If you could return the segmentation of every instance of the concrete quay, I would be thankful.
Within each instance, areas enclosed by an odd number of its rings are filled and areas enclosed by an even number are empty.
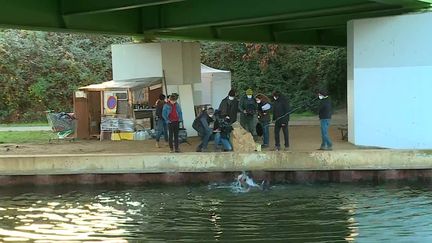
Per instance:
[[[74,183],[79,184],[126,183],[183,183],[230,181],[242,170],[251,171],[255,179],[265,179],[275,182],[315,182],[319,181],[340,182],[395,180],[425,180],[429,181],[432,177],[432,151],[398,150],[343,150],[339,151],[306,151],[239,153],[182,153],[178,154],[164,153],[106,154],[73,154],[37,155],[0,155],[0,183],[4,185],[25,183],[36,184]]]

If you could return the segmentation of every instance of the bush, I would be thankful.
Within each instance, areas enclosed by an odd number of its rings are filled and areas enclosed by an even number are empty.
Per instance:
[[[335,104],[339,106],[345,106],[346,102],[346,48],[340,48],[304,47],[281,45],[247,44],[243,43],[211,43],[202,42],[202,62],[212,67],[232,71],[232,77],[233,87],[242,92],[248,88],[252,88],[256,93],[260,92],[270,96],[272,91],[279,90],[289,98],[292,107],[295,108],[308,103],[316,97],[316,90],[323,87],[329,90]],[[298,111],[315,110],[313,106],[309,107],[306,106]]]

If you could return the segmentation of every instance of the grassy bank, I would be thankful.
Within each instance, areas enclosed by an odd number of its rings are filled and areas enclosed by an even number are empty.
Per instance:
[[[0,124],[0,127],[29,127],[44,126],[48,126],[48,123],[46,122],[31,122],[29,123],[14,123]]]
[[[52,132],[44,131],[29,131],[17,132],[13,131],[15,132],[0,132],[0,144],[11,143],[48,143],[49,139],[54,137],[54,135]]]

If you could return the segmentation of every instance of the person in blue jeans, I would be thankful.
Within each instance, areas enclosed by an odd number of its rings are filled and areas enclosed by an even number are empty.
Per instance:
[[[331,101],[326,90],[320,90],[318,93],[318,97],[320,101],[319,112],[319,117],[320,121],[321,131],[322,142],[320,147],[319,150],[332,150],[332,142],[329,136],[328,130],[330,125],[332,113],[332,106]]]
[[[270,115],[271,109],[272,107],[270,103],[270,99],[266,96],[262,94],[258,94],[255,98],[258,105],[258,121],[262,128],[262,132],[263,140],[262,148],[267,148],[269,145],[269,135]]]
[[[229,117],[222,118],[220,113],[216,112],[215,111],[215,116],[214,131],[213,129],[214,135],[214,140],[217,152],[220,148],[220,145],[224,146],[223,147],[223,151],[231,151],[233,150],[232,146],[230,142],[230,135],[233,129],[231,125],[231,122]]]
[[[165,142],[168,143],[168,139],[167,124],[162,115],[162,111],[164,106],[166,103],[165,98],[167,97],[163,94],[159,94],[159,98],[156,102],[155,106],[156,110],[156,122],[157,120],[156,127],[156,138],[155,136],[156,142],[156,147],[160,149],[160,138],[163,133]]]
[[[196,152],[206,152],[207,150],[208,143],[210,140],[212,135],[214,123],[214,118],[213,120],[214,113],[214,109],[210,107],[203,111],[202,111],[200,115],[196,118],[195,119],[192,125],[192,126],[198,133],[201,138],[201,142],[198,146],[196,150]]]

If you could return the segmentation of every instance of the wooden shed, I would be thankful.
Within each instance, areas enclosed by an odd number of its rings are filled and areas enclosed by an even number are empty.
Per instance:
[[[74,112],[77,119],[76,134],[76,138],[87,139],[94,137],[103,137],[105,129],[101,128],[101,123],[104,119],[119,120],[127,120],[135,123],[139,120],[150,119],[150,123],[153,124],[153,117],[154,109],[152,109],[159,96],[163,91],[162,78],[157,77],[151,78],[144,78],[124,80],[114,80],[79,88],[74,95]],[[121,132],[123,128],[111,128],[111,132]],[[128,132],[132,132],[127,127]]]

